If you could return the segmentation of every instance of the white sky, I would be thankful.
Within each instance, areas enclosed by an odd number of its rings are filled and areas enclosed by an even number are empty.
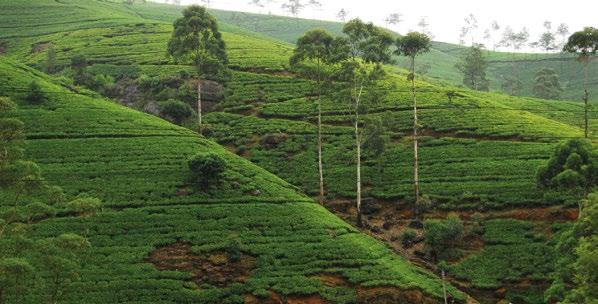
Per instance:
[[[403,34],[409,30],[418,30],[417,25],[422,16],[426,16],[429,24],[429,29],[438,41],[458,43],[460,30],[464,23],[463,18],[472,12],[477,17],[479,25],[478,36],[482,38],[484,29],[488,28],[494,19],[503,27],[508,24],[517,31],[525,26],[529,29],[531,36],[530,41],[535,41],[543,29],[542,25],[545,20],[553,21],[553,31],[561,23],[568,24],[571,32],[580,30],[585,26],[591,26],[598,27],[598,0],[451,0],[396,0],[392,1],[382,0],[366,0],[362,1],[346,0],[319,0],[322,4],[321,10],[315,11],[309,7],[302,12],[299,17],[327,20],[337,20],[336,15],[341,8],[345,8],[349,13],[349,18],[358,17],[384,26],[384,20],[388,14],[396,12],[402,14],[404,22],[392,29]],[[281,3],[286,0],[274,0],[269,8],[261,10],[249,4],[250,0],[211,0],[210,7],[227,10],[267,13],[285,15],[281,8]],[[183,0],[183,4],[196,3],[202,4],[201,0]],[[306,4],[309,0],[301,0]]]

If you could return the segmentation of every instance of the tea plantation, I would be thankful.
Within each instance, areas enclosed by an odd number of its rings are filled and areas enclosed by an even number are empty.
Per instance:
[[[270,291],[286,295],[317,295],[336,303],[349,303],[356,300],[355,290],[347,287],[329,287],[313,277],[326,273],[340,274],[353,284],[367,288],[379,285],[421,290],[429,297],[438,299],[441,295],[440,281],[429,273],[412,266],[404,259],[394,254],[382,244],[362,234],[301,194],[284,181],[187,130],[148,115],[132,111],[108,101],[77,94],[54,83],[46,76],[13,61],[1,59],[0,78],[9,80],[9,85],[2,87],[0,94],[21,100],[23,94],[10,88],[23,86],[33,78],[49,93],[47,103],[35,106],[21,103],[18,115],[28,127],[28,157],[38,162],[48,180],[64,188],[69,197],[84,193],[101,198],[106,204],[105,211],[88,220],[63,218],[44,221],[35,227],[34,235],[41,237],[67,231],[86,233],[93,247],[92,254],[86,259],[80,282],[73,284],[64,303],[147,302],[157,303],[188,302],[215,303],[237,303],[250,294],[260,297],[267,296]],[[181,241],[192,244],[194,252],[210,252],[225,248],[231,238],[238,240],[242,252],[256,258],[256,268],[246,283],[220,288],[201,286],[201,291],[185,281],[189,273],[174,271],[160,271],[144,261],[155,248]],[[208,151],[220,154],[227,163],[223,185],[209,192],[195,191],[186,180],[186,158],[199,151]],[[464,294],[450,287],[450,292],[458,299],[465,300]],[[66,119],[74,112],[80,112],[86,119]]]
[[[312,82],[289,71],[289,60],[296,37],[315,24],[338,33],[339,24],[295,19],[297,27],[283,27],[290,19],[213,10],[227,46],[231,72],[220,101],[204,117],[204,137],[198,136],[194,118],[177,126],[159,118],[123,106],[97,92],[72,83],[71,59],[81,55],[87,59],[86,71],[93,76],[109,77],[144,98],[153,95],[176,95],[182,89],[178,82],[194,72],[193,68],[176,63],[166,55],[166,45],[172,31],[172,21],[180,15],[180,7],[154,4],[123,5],[122,1],[52,0],[0,1],[0,94],[19,102],[18,118],[24,121],[27,132],[26,156],[41,165],[45,179],[63,188],[70,199],[85,194],[102,199],[104,211],[89,219],[60,217],[37,224],[32,234],[40,238],[70,231],[86,235],[94,248],[83,264],[82,280],[71,285],[63,303],[269,303],[273,298],[302,301],[313,296],[325,303],[369,303],[363,294],[389,289],[396,293],[421,292],[431,303],[442,302],[442,283],[436,275],[421,269],[312,201],[318,192],[316,107]],[[551,208],[573,209],[575,203],[546,199],[536,184],[536,169],[547,162],[559,141],[582,137],[583,106],[578,102],[545,100],[471,91],[435,80],[459,81],[452,71],[457,51],[450,45],[435,42],[433,52],[421,59],[440,65],[430,77],[417,83],[421,134],[419,151],[421,189],[433,202],[429,216],[455,211],[467,217],[477,210],[492,219],[484,223],[479,246],[449,265],[449,276],[463,292],[449,286],[449,294],[459,302],[468,301],[466,292],[480,300],[507,298],[519,303],[541,303],[555,258],[553,237],[566,223],[505,218],[494,213]],[[412,103],[406,73],[401,67],[386,66],[387,75],[368,90],[381,96],[361,117],[360,124],[367,129],[375,120],[383,124],[384,151],[379,155],[365,146],[363,160],[364,206],[384,201],[398,211],[408,210],[413,199]],[[355,197],[355,162],[353,132],[348,104],[331,91],[323,96],[323,161],[327,202],[352,202]],[[205,256],[233,250],[252,261],[251,274],[223,287],[196,281],[196,274],[180,268],[161,270],[150,262],[155,253],[170,246],[190,246],[192,255]],[[199,152],[214,152],[226,161],[222,182],[204,192],[191,185],[186,160]],[[47,99],[41,105],[24,102],[32,80],[38,82]],[[58,71],[54,75],[42,74],[50,45],[55,49]],[[590,138],[595,144],[598,137],[598,108],[590,109]],[[490,53],[497,63],[492,72],[503,70],[512,57],[499,53]],[[578,87],[572,83],[565,96],[576,99]],[[562,69],[573,75],[577,70],[569,65]],[[334,276],[334,285],[321,276]],[[44,295],[31,296],[33,304]],[[126,104],[141,111],[143,106]]]

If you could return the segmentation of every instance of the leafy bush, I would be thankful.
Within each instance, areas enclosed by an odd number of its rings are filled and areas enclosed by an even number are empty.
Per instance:
[[[95,198],[86,197],[84,198],[79,198],[69,202],[65,205],[67,210],[81,216],[87,216],[91,215],[95,213],[101,209],[102,203],[99,199]]]
[[[26,99],[29,103],[34,104],[40,104],[44,102],[45,101],[45,97],[40,85],[35,81],[34,81],[30,83],[28,95],[27,94]]]
[[[415,230],[411,229],[407,229],[401,233],[401,240],[403,247],[407,248],[411,246],[416,239],[417,237],[417,233]]]
[[[192,180],[199,185],[204,186],[208,186],[212,184],[216,183],[220,181],[225,170],[225,162],[223,158],[217,154],[213,153],[199,153],[191,158],[188,162],[188,166],[191,172]]]
[[[180,124],[186,119],[192,116],[194,112],[190,105],[184,102],[176,100],[171,99],[160,104],[160,112],[162,115],[176,124]]]
[[[598,184],[598,166],[595,153],[590,142],[579,139],[572,139],[558,146],[547,164],[539,168],[536,174],[538,185],[545,190],[563,190],[590,189]]]
[[[425,235],[424,233],[425,242],[429,251],[434,259],[444,260],[454,258],[456,246],[461,242],[464,235],[464,226],[458,215],[450,214],[445,220],[436,219],[426,220],[424,223]]]

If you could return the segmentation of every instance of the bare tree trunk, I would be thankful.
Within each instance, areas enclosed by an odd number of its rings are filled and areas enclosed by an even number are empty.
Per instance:
[[[583,96],[584,102],[584,133],[586,140],[589,136],[588,131],[588,109],[589,103],[588,105],[589,99],[588,84],[588,80],[589,68],[590,58],[588,58],[585,63],[584,70],[584,98]]]
[[[362,84],[359,92],[356,99],[355,110],[355,119],[354,126],[356,145],[356,165],[357,173],[356,177],[357,179],[356,183],[357,189],[357,226],[362,227],[361,199],[361,141],[359,131],[359,109],[360,99],[363,89],[363,84]]]
[[[415,57],[412,57],[412,80],[411,78],[412,86],[413,107],[414,113],[413,138],[414,146],[414,182],[415,202],[416,206],[418,201],[420,196],[419,181],[419,170],[418,147],[418,127],[417,104],[416,94],[415,77]]]
[[[198,125],[198,130],[201,135],[202,121],[202,109],[201,90],[201,78],[198,79],[197,92],[197,105]]]
[[[319,187],[320,193],[319,200],[320,204],[324,205],[324,194],[325,196],[324,187],[323,167],[322,152],[322,121],[321,98],[321,88],[320,62],[318,58],[318,79],[317,83],[318,89],[318,105],[317,138],[318,159],[319,179]]]
[[[444,304],[448,304],[446,288],[445,275],[445,270],[443,269],[441,270],[442,280],[443,290],[444,300]]]

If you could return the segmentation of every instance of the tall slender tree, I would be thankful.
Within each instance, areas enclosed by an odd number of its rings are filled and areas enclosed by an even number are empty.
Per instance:
[[[360,115],[367,107],[364,101],[377,99],[376,90],[367,91],[367,87],[371,86],[384,76],[384,70],[381,65],[392,61],[392,54],[390,50],[394,40],[390,33],[381,29],[370,23],[365,23],[358,19],[353,19],[344,26],[343,31],[346,37],[337,40],[335,55],[336,59],[341,59],[339,77],[347,86],[353,118],[356,158],[356,189],[357,225],[362,226],[362,208],[361,149],[363,142],[360,125]]]
[[[413,104],[413,113],[414,117],[413,130],[414,158],[414,182],[415,206],[417,206],[420,196],[419,173],[418,142],[418,127],[419,129],[417,110],[416,85],[416,78],[415,74],[416,68],[416,57],[429,51],[431,47],[431,40],[427,35],[415,32],[411,32],[404,36],[397,39],[395,54],[409,57],[411,61],[411,71],[408,77],[411,83],[411,87]]]
[[[224,79],[228,72],[227,68],[228,60],[225,44],[219,31],[216,19],[210,15],[204,7],[193,5],[186,8],[183,12],[183,16],[174,22],[174,28],[171,39],[168,43],[168,53],[177,62],[190,63],[195,66],[198,79],[197,84],[197,103],[198,129],[201,133],[202,121],[202,104],[201,83],[204,78]]]
[[[288,0],[280,6],[285,11],[292,15],[293,17],[297,18],[300,12],[305,8],[305,4],[300,0]]]
[[[396,26],[403,21],[402,19],[402,15],[399,13],[390,13],[385,19],[386,27],[389,28],[389,26]]]
[[[591,62],[595,57],[598,51],[598,29],[591,27],[587,27],[582,31],[578,31],[571,35],[563,49],[566,52],[578,55],[578,59],[584,66],[584,93],[583,97],[584,105],[584,130],[585,138],[589,137],[588,124],[589,96],[588,86],[589,66]]]
[[[346,20],[348,15],[348,11],[346,9],[342,8],[337,14],[337,18],[344,23]]]
[[[333,62],[335,50],[335,43],[334,38],[324,30],[316,29],[308,32],[298,39],[297,45],[294,51],[293,55],[290,59],[291,66],[294,67],[303,62],[308,61],[315,62],[315,74],[308,71],[309,76],[317,81],[315,89],[317,96],[317,150],[318,160],[319,182],[319,200],[322,205],[325,193],[324,184],[322,149],[322,86],[324,77],[328,78],[323,72],[323,65],[327,65]]]

